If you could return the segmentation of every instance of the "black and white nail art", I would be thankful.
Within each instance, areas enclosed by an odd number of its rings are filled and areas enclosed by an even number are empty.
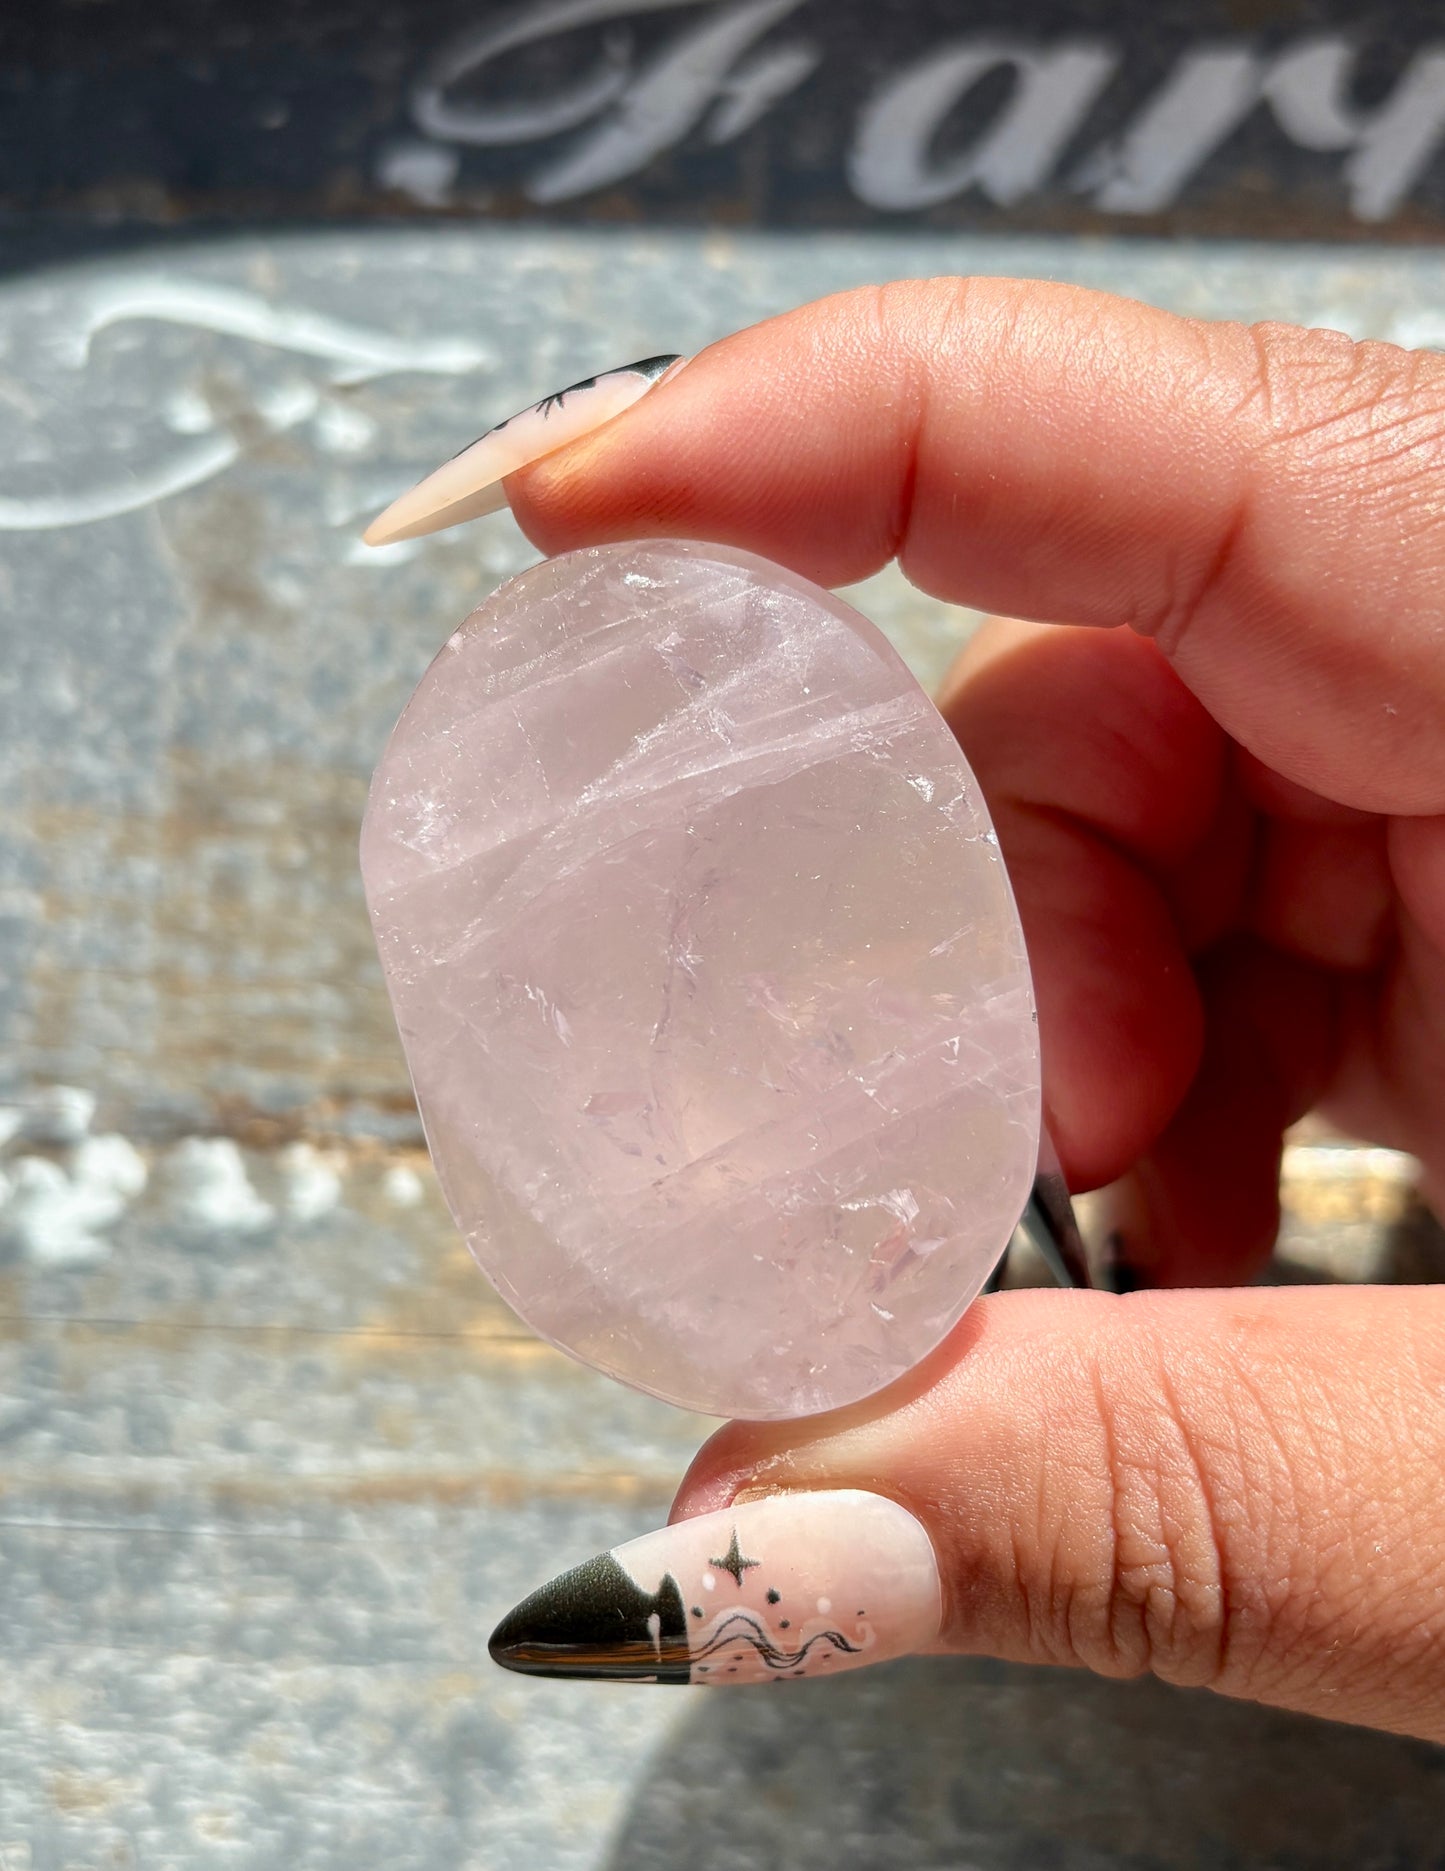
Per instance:
[[[666,1683],[722,1686],[823,1676],[915,1651],[936,1638],[942,1614],[938,1570],[931,1542],[918,1520],[892,1500],[857,1490],[822,1490],[774,1496],[682,1522],[627,1543],[559,1576],[516,1606],[492,1634],[490,1653],[503,1666],[523,1673]]]
[[[383,545],[441,530],[503,508],[507,504],[502,484],[506,477],[576,440],[621,414],[686,361],[678,354],[661,354],[578,381],[503,420],[395,501],[367,529],[363,537],[369,545]]]

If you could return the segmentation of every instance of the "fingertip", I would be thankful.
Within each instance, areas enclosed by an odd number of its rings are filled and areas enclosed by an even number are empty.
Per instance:
[[[952,601],[1103,628],[1123,623],[1158,642],[1189,688],[1243,746],[1308,790],[1368,811],[1439,812],[1445,797],[1445,691],[1437,640],[1438,477],[1445,366],[1384,346],[1354,346],[1336,334],[1203,324],[1105,295],[1041,281],[921,280],[835,295],[714,344],[617,428],[517,477],[509,491],[523,528],[546,552],[653,531],[713,540],[761,552],[828,586],[857,581],[894,556],[920,588]]]
[[[1184,1096],[1196,1068],[1202,1045],[1202,1014],[1193,974],[1168,907],[1156,885],[1113,847],[1046,810],[1003,806],[994,812],[999,838],[1019,906],[1038,1004],[1047,1120],[1071,1188],[1088,1189],[1118,1177],[1157,1137]]]
[[[989,619],[951,670],[940,705],[990,795],[1067,814],[1154,868],[1172,867],[1201,841],[1218,809],[1226,775],[1227,739],[1155,645],[1123,626],[1107,629]]]
[[[857,1490],[897,1501],[923,1525],[938,1561],[943,1613],[940,1648],[1025,1661],[1086,1666],[1112,1678],[1144,1674],[1331,1716],[1445,1738],[1437,1669],[1445,1612],[1433,1587],[1440,1555],[1438,1481],[1445,1439],[1437,1376],[1445,1367],[1445,1307],[1395,1290],[1287,1289],[1222,1293],[1007,1293],[978,1302],[967,1317],[987,1321],[912,1399],[822,1438],[811,1424],[724,1428],[702,1454],[679,1499],[684,1516],[771,1492]]]
[[[530,540],[549,555],[581,545],[648,535],[689,536],[759,552],[828,587],[858,582],[884,565],[894,552],[886,487],[906,461],[907,426],[889,393],[890,359],[869,377],[855,360],[828,373],[827,357],[855,347],[856,295],[843,294],[731,335],[698,353],[618,421],[513,477],[507,488],[515,516]]]
[[[909,1470],[895,1460],[899,1442],[916,1438],[918,1448],[931,1446],[931,1430],[950,1371],[977,1351],[1001,1323],[993,1294],[976,1299],[932,1351],[891,1384],[857,1403],[811,1416],[771,1421],[731,1421],[718,1428],[699,1449],[679,1486],[671,1514],[676,1519],[724,1506],[745,1493],[752,1495],[798,1487],[830,1485],[828,1477],[845,1466],[849,1474],[870,1476],[872,1480],[848,1483],[895,1495],[907,1506],[921,1498]],[[1027,1311],[1028,1294],[1013,1294],[1015,1320]]]

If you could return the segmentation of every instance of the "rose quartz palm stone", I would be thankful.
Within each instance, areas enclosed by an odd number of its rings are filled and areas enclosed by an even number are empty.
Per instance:
[[[503,586],[461,627],[432,664],[396,727],[373,783],[362,838],[363,875],[381,956],[434,1160],[458,1227],[501,1294],[537,1332],[588,1365],[669,1401],[717,1415],[777,1419],[868,1397],[935,1347],[990,1275],[1028,1198],[1039,1146],[1040,1066],[1030,975],[1012,892],[978,784],[943,720],[879,631],[833,595],[760,558],[719,546],[647,540],[584,550],[539,565]]]

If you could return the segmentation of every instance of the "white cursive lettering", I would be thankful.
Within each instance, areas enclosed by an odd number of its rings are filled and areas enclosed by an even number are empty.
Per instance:
[[[573,142],[532,171],[522,185],[531,200],[545,204],[573,200],[635,174],[697,130],[713,146],[736,140],[812,75],[823,55],[811,40],[758,44],[804,0],[543,0],[457,37],[433,61],[411,94],[414,120],[429,136],[448,146],[526,144],[580,131]],[[1383,102],[1363,109],[1350,96],[1360,49],[1344,35],[1322,33],[1270,52],[1242,39],[1193,45],[1118,131],[1084,154],[1067,181],[1104,213],[1134,216],[1164,212],[1246,121],[1263,109],[1296,148],[1344,156],[1341,172],[1351,213],[1368,222],[1397,213],[1445,142],[1445,44],[1424,47],[1412,58]],[[975,191],[1004,208],[1057,184],[1058,167],[1124,64],[1123,48],[1087,38],[1042,43],[979,35],[947,42],[887,78],[863,105],[845,167],[854,194],[867,205],[888,212],[916,211]],[[590,28],[601,37],[593,63],[582,75],[542,96],[482,103],[458,93],[508,52]],[[705,14],[640,65],[628,18],[705,8]],[[967,119],[972,95],[1000,72],[1011,79],[1007,96]],[[939,154],[944,128],[961,115],[970,133],[960,151]]]
[[[527,184],[527,194],[541,204],[574,198],[633,174],[688,133],[721,96],[723,123],[747,127],[777,95],[767,88],[777,80],[777,66],[755,65],[750,89],[744,75],[730,71],[743,52],[800,4],[802,0],[747,0],[721,9],[662,53],[620,93],[614,112],[572,150],[536,173]],[[786,69],[793,84],[801,81],[816,61],[801,66],[795,61]]]
[[[452,89],[506,52],[591,25],[617,21],[621,16],[664,11],[702,4],[704,0],[549,0],[549,4],[520,6],[499,23],[464,33],[444,47],[412,90],[411,109],[418,127],[434,137],[461,143],[491,146],[532,142],[578,126],[614,101],[626,87],[631,59],[631,38],[622,30],[606,37],[601,62],[587,77],[541,101],[483,105],[460,103],[448,96]]]
[[[1343,169],[1354,213],[1363,221],[1383,220],[1397,210],[1445,138],[1445,47],[1426,48],[1413,59],[1386,100],[1370,113],[1350,108],[1346,101],[1358,54],[1355,46],[1341,37],[1305,41],[1280,57],[1265,80],[1264,91],[1282,128],[1300,147],[1324,151],[1351,151]]]
[[[1094,204],[1105,212],[1148,215],[1168,207],[1201,164],[1254,109],[1261,95],[1264,61],[1244,46],[1219,46],[1185,54],[1159,93],[1144,108],[1115,145],[1106,145],[1095,151],[1080,168],[1074,185],[1092,190]]]
[[[498,24],[466,33],[442,49],[412,93],[412,114],[419,127],[435,138],[476,145],[496,146],[537,141],[603,118],[577,145],[535,171],[524,186],[531,199],[546,204],[586,194],[635,173],[690,132],[716,103],[706,134],[715,145],[736,138],[814,71],[820,56],[815,46],[800,44],[767,49],[740,67],[738,61],[770,28],[796,9],[802,0],[742,0],[718,7],[635,74],[633,38],[618,22],[625,16],[695,7],[704,0],[553,0],[550,4],[520,8]],[[609,26],[598,62],[584,77],[540,99],[482,104],[457,100],[454,89],[507,52],[588,26]]]
[[[1047,51],[1007,41],[962,42],[925,58],[886,83],[864,108],[847,172],[855,193],[870,206],[898,211],[930,206],[975,187],[999,205],[1011,205],[1047,183],[1062,149],[1075,134],[1117,66],[1117,55],[1092,42],[1068,42]],[[948,115],[987,75],[1002,68],[1014,73],[1013,93],[964,151],[946,162],[934,162],[929,154]]]

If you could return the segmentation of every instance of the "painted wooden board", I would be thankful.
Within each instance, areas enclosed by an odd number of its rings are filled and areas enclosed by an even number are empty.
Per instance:
[[[201,10],[174,0],[111,0],[87,9],[83,32],[54,0],[12,0],[0,25],[0,260],[222,223],[349,222],[389,215],[800,229],[903,226],[1268,236],[1289,239],[1439,239],[1445,222],[1445,44],[1436,0],[1125,0],[799,0],[351,0],[222,0]]]

